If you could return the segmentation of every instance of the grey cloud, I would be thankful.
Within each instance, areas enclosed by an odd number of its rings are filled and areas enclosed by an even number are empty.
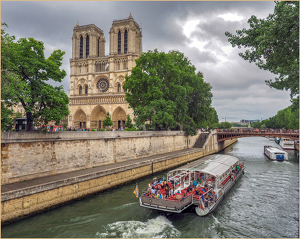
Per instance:
[[[237,55],[242,49],[233,49],[232,53],[228,54],[222,50],[222,46],[230,46],[224,31],[234,32],[239,29],[248,28],[247,19],[254,15],[263,18],[274,10],[274,2],[266,1],[262,2],[230,1],[219,2],[199,1],[181,1],[177,2],[165,1],[161,2],[157,1],[135,1],[131,2],[115,1],[72,1],[54,2],[24,1],[16,2],[2,1],[1,6],[1,21],[7,23],[9,27],[6,31],[11,35],[15,35],[17,39],[23,37],[32,37],[45,43],[45,55],[49,56],[54,49],[60,49],[66,52],[62,67],[69,75],[60,83],[52,83],[56,85],[62,85],[68,94],[70,67],[69,59],[71,58],[73,29],[77,22],[81,25],[94,24],[103,30],[106,40],[106,54],[109,54],[109,31],[113,20],[127,18],[130,12],[137,23],[142,27],[143,37],[143,52],[156,48],[160,51],[179,50],[186,56],[199,71],[203,72],[205,81],[212,85],[213,103],[218,113],[219,117],[224,116],[235,119],[262,118],[273,116],[279,110],[289,105],[289,92],[277,91],[266,86],[264,81],[275,77],[271,73],[261,70],[253,63],[249,63]],[[183,34],[183,28],[176,23],[205,18],[207,22],[200,22],[198,27],[192,34],[190,39]],[[226,13],[237,13],[245,18],[239,22],[225,21],[217,16]],[[200,40],[204,40],[209,42],[202,51],[194,47],[189,47],[192,37],[196,37]],[[217,56],[222,56],[226,61],[219,61]],[[218,52],[216,57],[212,51]]]

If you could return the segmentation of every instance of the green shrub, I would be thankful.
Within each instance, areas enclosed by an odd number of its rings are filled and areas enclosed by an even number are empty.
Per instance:
[[[131,128],[125,129],[125,131],[137,131],[137,129],[133,127]]]

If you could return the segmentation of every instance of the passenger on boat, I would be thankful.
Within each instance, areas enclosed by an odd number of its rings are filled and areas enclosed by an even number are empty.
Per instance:
[[[169,185],[167,184],[165,185],[166,195],[169,195]]]
[[[153,185],[153,180],[152,182],[148,184],[148,191],[150,191],[151,190]]]
[[[197,185],[197,181],[194,180],[193,182],[193,186],[195,189]]]
[[[213,190],[213,196],[215,203],[217,200],[217,196],[214,192]]]
[[[154,186],[152,186],[151,193],[151,194],[155,194],[155,190]]]
[[[208,207],[208,202],[209,202],[207,197],[204,198],[204,203],[205,207]]]
[[[202,181],[200,177],[199,176],[198,181],[201,185],[202,183]]]

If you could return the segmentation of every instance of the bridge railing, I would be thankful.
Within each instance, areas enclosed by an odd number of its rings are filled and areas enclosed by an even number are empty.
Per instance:
[[[296,140],[299,140],[299,132],[293,133],[295,132],[285,132],[265,131],[258,131],[254,130],[250,131],[251,130],[244,132],[246,131],[240,132],[236,131],[218,132],[217,134],[218,142],[221,142],[230,139],[244,137],[262,136],[263,137],[269,136],[273,137],[288,138]]]

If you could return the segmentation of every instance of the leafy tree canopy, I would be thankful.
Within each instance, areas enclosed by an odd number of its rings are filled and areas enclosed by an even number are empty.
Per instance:
[[[210,84],[204,82],[202,72],[195,73],[195,68],[187,58],[181,53],[177,51],[171,51],[168,53],[160,52],[156,49],[142,54],[136,61],[136,66],[133,68],[130,76],[126,76],[126,80],[123,87],[126,92],[126,100],[134,110],[137,117],[134,121],[138,127],[148,121],[152,127],[157,129],[166,128],[175,128],[181,125],[188,135],[195,134],[197,127],[213,118],[211,103],[212,94]]]
[[[109,112],[107,112],[106,118],[103,122],[103,126],[107,127],[108,126],[112,126],[113,124],[113,123],[109,115]]]
[[[295,110],[292,109],[292,105],[282,110],[278,111],[276,115],[267,119],[263,120],[260,122],[251,123],[251,126],[255,128],[263,128],[282,129],[299,129],[299,109]]]
[[[236,36],[226,31],[225,35],[229,37],[229,41],[233,47],[238,46],[239,49],[243,46],[248,49],[244,53],[238,53],[241,57],[250,62],[255,62],[258,67],[262,69],[267,70],[277,75],[275,81],[271,80],[266,80],[267,85],[279,90],[291,90],[290,94],[294,105],[294,110],[299,108],[299,1],[282,1],[280,2],[275,2],[275,6],[274,13],[269,15],[266,19],[259,19],[255,16],[251,16],[248,22],[250,25],[250,29],[236,30]],[[293,100],[294,97],[298,98]]]
[[[132,119],[130,117],[128,113],[125,124],[125,127],[129,129],[129,128],[133,128],[134,127],[132,123]]]
[[[28,131],[32,130],[32,125],[33,121],[47,124],[51,120],[58,122],[64,117],[69,114],[68,106],[69,100],[68,96],[65,94],[62,86],[54,87],[46,82],[50,79],[57,82],[61,82],[66,75],[65,71],[60,69],[65,52],[56,49],[47,59],[44,55],[44,43],[31,38],[22,38],[15,42],[15,36],[10,36],[4,31],[7,25],[2,23],[1,36],[1,73],[2,77],[1,96],[7,106],[15,105],[20,101],[26,113]]]
[[[1,131],[8,131],[12,130],[13,126],[13,119],[12,117],[13,113],[14,112],[7,107],[6,107],[3,101],[1,101]]]
[[[230,129],[232,126],[232,124],[228,122],[222,122],[219,124],[219,128],[222,129]]]

